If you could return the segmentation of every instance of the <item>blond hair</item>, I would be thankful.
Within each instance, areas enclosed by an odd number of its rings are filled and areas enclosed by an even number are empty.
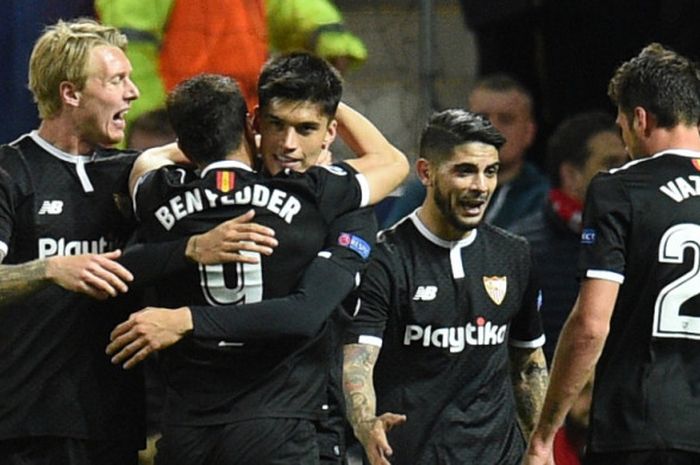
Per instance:
[[[29,61],[28,85],[38,109],[40,118],[44,119],[54,117],[61,107],[60,84],[65,81],[75,84],[78,90],[84,87],[87,77],[87,66],[91,50],[99,46],[113,46],[125,50],[127,43],[126,36],[113,27],[102,25],[91,19],[81,18],[69,22],[59,21],[54,25],[47,27],[35,44]]]

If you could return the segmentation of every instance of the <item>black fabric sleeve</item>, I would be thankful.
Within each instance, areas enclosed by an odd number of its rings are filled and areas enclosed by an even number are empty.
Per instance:
[[[292,294],[283,298],[270,299],[257,303],[217,307],[203,306],[191,306],[193,322],[193,337],[219,339],[253,339],[266,338],[282,334],[290,336],[311,336],[317,333],[334,309],[354,286],[355,278],[348,270],[332,260],[317,256],[304,273],[299,286]]]
[[[127,247],[122,255],[117,261],[131,272],[135,280],[129,284],[130,288],[136,289],[153,284],[159,279],[172,273],[185,272],[191,265],[185,254],[188,238],[159,243],[134,244]]]
[[[317,256],[305,271],[297,289],[289,296],[248,304],[216,307],[202,306],[191,306],[193,322],[193,337],[210,339],[256,339],[280,336],[311,336],[317,333],[333,311],[359,282],[359,274],[365,268],[375,242],[377,224],[371,207],[343,214],[331,224],[326,240],[326,249]]]

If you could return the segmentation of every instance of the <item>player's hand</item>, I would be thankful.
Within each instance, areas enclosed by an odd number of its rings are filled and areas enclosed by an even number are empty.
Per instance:
[[[69,291],[82,293],[98,299],[106,299],[128,291],[127,283],[133,281],[133,275],[124,267],[115,261],[121,254],[120,249],[115,251],[99,254],[85,254],[70,256],[56,256],[48,258],[46,264],[46,273],[47,279]]]
[[[546,440],[535,431],[532,436],[527,449],[523,458],[522,465],[555,465],[553,454],[553,438],[550,440]]]
[[[132,368],[154,352],[167,348],[180,340],[191,330],[193,325],[190,310],[186,307],[174,309],[147,307],[142,310],[131,315],[128,320],[118,325],[110,335],[111,343],[107,346],[106,353],[113,356],[111,360],[112,364],[122,364],[125,369]]]
[[[193,236],[187,242],[186,256],[191,260],[204,265],[212,265],[232,262],[251,263],[258,263],[259,259],[244,252],[255,252],[265,255],[271,255],[274,247],[279,244],[274,237],[274,231],[270,228],[251,222],[255,214],[255,210],[250,210],[246,213],[225,222],[205,233]]]
[[[388,442],[386,435],[393,427],[403,424],[406,420],[406,416],[392,413],[385,413],[380,416],[370,420],[362,422],[358,429],[358,438],[363,445],[367,456],[371,465],[390,465],[389,458],[394,453]]]

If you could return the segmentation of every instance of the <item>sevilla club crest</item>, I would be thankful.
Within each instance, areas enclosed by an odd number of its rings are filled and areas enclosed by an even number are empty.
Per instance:
[[[505,297],[507,289],[507,276],[490,276],[492,277],[483,276],[483,281],[485,289],[492,301],[498,305],[502,303]]]

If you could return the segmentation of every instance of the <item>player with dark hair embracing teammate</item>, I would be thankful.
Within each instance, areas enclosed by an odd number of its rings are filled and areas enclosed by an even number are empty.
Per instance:
[[[331,358],[326,319],[355,282],[354,274],[341,269],[343,282],[336,282],[338,262],[347,262],[342,253],[367,257],[371,237],[366,242],[351,230],[338,230],[334,218],[381,198],[400,183],[408,169],[405,159],[362,115],[339,103],[341,87],[334,70],[321,60],[300,55],[278,58],[271,63],[296,66],[295,76],[307,75],[305,85],[318,92],[319,87],[333,86],[330,91],[296,101],[293,95],[284,94],[274,100],[260,125],[265,146],[266,124],[272,124],[274,131],[286,127],[286,138],[280,138],[279,150],[262,150],[272,175],[264,178],[250,170],[250,139],[244,136],[245,106],[233,82],[219,76],[199,76],[180,85],[168,99],[168,110],[182,150],[200,169],[199,175],[172,165],[148,173],[136,183],[135,202],[146,240],[163,240],[205,229],[229,216],[255,207],[256,220],[275,229],[280,244],[271,257],[236,267],[198,267],[159,284],[161,304],[170,308],[187,303],[196,304],[172,311],[150,307],[116,329],[110,353],[126,348],[114,358],[116,362],[136,363],[144,354],[192,334],[164,353],[169,389],[165,426],[157,457],[164,463],[318,463],[319,453],[313,421],[319,416]],[[336,125],[361,158],[328,167],[313,167],[305,174],[274,168],[279,159],[285,164],[298,157],[310,163],[335,136]],[[315,259],[301,283],[316,287],[285,308],[284,299],[262,300],[284,297],[293,290],[301,271],[323,246],[328,231],[335,231],[329,259]],[[139,327],[158,321],[167,324],[179,320],[161,346],[151,346]],[[290,150],[295,141],[307,144],[300,150]],[[335,104],[325,105],[329,97],[335,99]],[[201,307],[206,304],[225,305],[221,307]],[[282,79],[298,84],[286,74]]]
[[[360,307],[345,341],[344,386],[349,418],[371,464],[519,464],[524,448],[523,430],[527,435],[539,412],[547,380],[546,362],[541,347],[544,340],[538,308],[539,295],[527,241],[481,221],[495,187],[499,166],[498,151],[505,139],[483,116],[456,109],[433,114],[422,134],[417,172],[428,193],[422,207],[382,234],[359,291]]]
[[[568,410],[595,368],[595,379],[585,463],[593,465],[664,464],[690,465],[700,463],[700,439],[697,414],[700,409],[700,288],[698,265],[700,261],[700,170],[700,70],[696,64],[659,44],[651,44],[616,70],[607,90],[618,111],[617,123],[632,161],[619,168],[598,174],[589,185],[584,211],[579,274],[582,281],[578,298],[563,330],[555,353],[552,376],[542,413],[528,449],[526,464],[552,464],[552,441]]]

